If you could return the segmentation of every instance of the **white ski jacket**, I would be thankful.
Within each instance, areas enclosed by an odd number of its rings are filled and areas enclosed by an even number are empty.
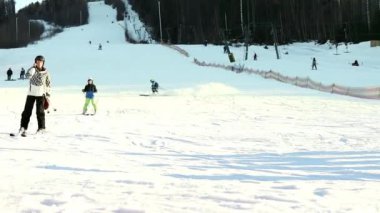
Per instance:
[[[30,81],[28,93],[28,95],[33,96],[38,96],[36,97],[42,96],[46,94],[50,94],[50,77],[48,71],[44,68],[40,72],[36,67],[32,67],[30,68],[29,68],[26,74],[26,77],[31,80]]]

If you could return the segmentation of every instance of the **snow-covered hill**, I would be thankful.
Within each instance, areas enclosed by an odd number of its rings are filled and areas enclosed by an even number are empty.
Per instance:
[[[149,88],[149,79],[156,79],[169,91],[192,88],[213,82],[219,83],[236,88],[242,92],[254,93],[261,90],[274,94],[292,93],[297,94],[314,92],[270,81],[265,81],[257,76],[238,75],[220,70],[199,67],[192,63],[193,58],[218,63],[229,64],[227,57],[222,51],[222,46],[190,46],[182,45],[190,54],[189,59],[175,52],[158,44],[154,45],[135,45],[126,43],[124,36],[124,22],[117,22],[115,12],[110,6],[101,6],[102,2],[95,2],[90,4],[90,23],[84,26],[68,28],[53,38],[41,41],[34,45],[30,45],[26,48],[20,48],[0,51],[1,61],[0,68],[5,79],[5,71],[11,66],[17,76],[22,66],[28,68],[33,62],[34,55],[41,54],[46,57],[46,64],[53,76],[55,87],[81,85],[90,76],[96,79],[97,83],[108,89],[125,90],[138,93]],[[272,70],[292,76],[307,77],[327,83],[336,83],[346,86],[378,86],[379,72],[380,66],[376,56],[380,54],[380,48],[368,48],[368,43],[350,46],[349,53],[339,50],[340,55],[334,55],[335,50],[328,49],[328,45],[318,46],[309,43],[305,44],[296,44],[280,48],[282,52],[287,51],[288,55],[282,54],[282,60],[276,60],[274,51],[271,46],[268,51],[261,46],[250,46],[250,61],[242,61],[244,51],[243,48],[230,48],[238,61],[234,64],[265,70]],[[17,87],[24,86],[26,82],[0,82],[0,87]],[[317,57],[319,71],[311,71],[311,57]],[[363,66],[353,67],[348,64],[357,58]],[[252,56],[254,52],[258,54],[259,61],[253,61]],[[138,20],[138,17],[130,16],[130,20]],[[98,50],[98,44],[102,44],[102,50]]]
[[[211,82],[216,82],[239,88],[252,89],[255,80],[227,72],[211,69],[204,69],[192,63],[192,59],[183,57],[176,52],[157,44],[153,45],[137,45],[125,43],[123,24],[115,21],[116,15],[114,10],[107,6],[101,6],[102,2],[90,3],[90,24],[80,27],[68,28],[62,33],[50,39],[42,41],[35,45],[31,45],[26,48],[22,48],[7,50],[0,50],[2,61],[0,69],[5,71],[11,66],[17,75],[22,67],[28,68],[33,62],[34,57],[38,54],[44,55],[46,59],[46,65],[52,74],[55,87],[62,87],[82,85],[89,76],[93,77],[98,84],[104,88],[120,91],[138,91],[135,93],[149,89],[149,79],[155,79],[166,89],[171,91],[186,88],[193,88]],[[17,82],[0,82],[0,87],[16,87],[25,86],[25,82],[15,81]],[[277,83],[271,82],[259,82],[267,88],[274,88]],[[102,50],[98,50],[98,44],[102,44]]]
[[[9,133],[18,129],[28,86],[28,81],[0,81],[0,164],[2,180],[0,184],[0,209],[4,212],[240,212],[379,212],[380,200],[376,193],[380,187],[380,103],[376,100],[366,100],[318,92],[276,82],[252,75],[234,73],[219,69],[199,67],[192,63],[194,57],[212,62],[229,64],[220,46],[181,46],[191,54],[188,58],[160,44],[146,45],[133,45],[125,42],[123,28],[115,20],[116,11],[100,2],[90,3],[90,23],[84,26],[66,29],[59,35],[24,48],[0,50],[0,69],[6,71],[10,66],[17,71],[32,64],[35,56],[42,53],[46,58],[46,65],[51,72],[53,87],[51,109],[46,115],[47,133],[43,135],[33,135],[37,127],[35,114],[31,119],[28,138],[10,138]],[[378,86],[379,61],[372,54],[378,53],[379,48],[370,49],[363,44],[351,47],[350,52],[336,56],[325,46],[316,47],[312,44],[297,44],[287,47],[289,54],[279,61],[275,59],[273,50],[265,50],[261,47],[251,47],[251,53],[259,53],[259,61],[242,62],[242,49],[232,48],[239,64],[267,70],[272,69],[290,75],[307,74],[319,81],[333,81],[348,86]],[[85,100],[81,91],[90,75],[94,79],[99,91],[96,97],[99,112],[94,116],[80,115]],[[158,80],[161,86],[160,95],[143,97],[137,94],[149,92],[149,82],[152,78]],[[347,66],[351,55],[364,63],[357,69]],[[319,71],[310,71],[311,59],[315,55],[319,62]],[[98,50],[98,43],[102,43],[102,50]]]
[[[281,60],[277,60],[273,45],[266,49],[262,46],[250,46],[250,53],[248,61],[243,60],[245,52],[244,48],[231,48],[231,52],[233,52],[238,60],[236,64],[255,69],[267,71],[272,70],[291,77],[306,77],[325,84],[331,84],[333,83],[346,86],[357,87],[372,87],[379,86],[380,72],[380,47],[370,48],[370,42],[365,42],[358,44],[351,44],[347,46],[342,45],[338,46],[338,50],[327,43],[328,44],[321,45],[310,43],[297,43],[280,47]],[[191,46],[181,45],[182,47],[199,60],[211,63],[228,64],[228,58],[223,52],[223,48],[219,46],[209,46],[206,48],[202,45],[195,45]],[[318,70],[312,70],[312,58],[316,57]],[[359,60],[360,66],[356,67],[351,65],[355,60]],[[254,62],[253,57],[255,52],[258,56],[258,60]],[[207,51],[207,55],[203,53]]]

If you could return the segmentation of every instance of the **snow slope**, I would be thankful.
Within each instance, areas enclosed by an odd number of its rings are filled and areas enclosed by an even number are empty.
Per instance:
[[[348,49],[343,45],[338,46],[338,51],[334,48],[330,49],[329,44],[321,45],[310,43],[297,43],[279,47],[281,55],[281,59],[277,61],[274,46],[269,46],[267,50],[262,46],[251,46],[249,50],[250,53],[248,62],[244,60],[245,51],[243,47],[237,48],[231,47],[231,52],[234,53],[237,60],[235,64],[266,71],[272,70],[293,77],[308,77],[313,80],[327,84],[335,83],[341,85],[355,87],[372,87],[379,86],[380,72],[380,62],[379,58],[380,52],[380,47],[370,48],[370,42],[363,42],[363,43],[352,45],[348,45]],[[223,47],[210,45],[206,47],[202,45],[180,45],[192,55],[196,56],[198,60],[205,61],[209,63],[229,64],[227,56],[223,52]],[[316,57],[318,70],[311,70],[312,61],[312,57]],[[358,67],[350,66],[353,61],[357,59],[361,65]],[[258,55],[258,60],[254,62],[253,57],[254,52]],[[201,54],[207,49],[207,54]]]
[[[21,9],[27,6],[32,3],[38,2],[42,2],[42,0],[16,0],[15,3],[15,8],[16,12]]]
[[[65,29],[64,33],[59,34],[53,38],[39,42],[37,45],[31,45],[26,48],[21,48],[6,50],[0,50],[1,61],[0,70],[4,70],[4,76],[7,69],[11,66],[17,76],[22,67],[30,67],[36,54],[43,54],[46,59],[46,66],[52,74],[55,87],[67,86],[69,85],[73,87],[84,84],[89,76],[93,77],[98,84],[103,85],[103,89],[121,91],[138,92],[149,90],[149,79],[156,79],[165,89],[171,93],[175,90],[192,88],[212,82],[221,83],[245,91],[251,91],[264,90],[269,91],[276,90],[295,90],[299,93],[309,92],[271,81],[264,81],[257,77],[248,78],[245,76],[213,69],[205,69],[192,63],[192,57],[187,58],[168,48],[165,48],[158,44],[154,45],[137,45],[125,43],[124,35],[123,22],[117,23],[114,10],[110,7],[96,7],[103,2],[90,3],[90,24],[83,26]],[[24,86],[25,82],[0,82],[0,87],[17,87]],[[98,51],[98,44],[102,44],[102,50]],[[210,54],[204,51],[203,55]]]
[[[124,42],[122,28],[114,21],[116,12],[101,2],[90,3],[90,24],[66,30],[55,37],[24,48],[0,50],[0,69],[29,67],[37,54],[43,54],[53,79],[52,106],[46,117],[48,134],[33,135],[37,127],[35,115],[31,118],[28,138],[10,138],[8,133],[17,130],[23,109],[28,81],[0,81],[0,164],[2,179],[0,186],[0,209],[5,212],[266,212],[380,212],[380,200],[377,192],[380,187],[380,102],[327,94],[282,84],[255,76],[196,66],[192,62],[193,57],[224,63],[227,58],[220,52],[223,47],[183,46],[192,56],[187,58],[168,48],[158,45],[132,45]],[[100,111],[94,116],[80,115],[85,98],[80,91],[88,77],[92,75],[99,90],[96,99]],[[378,85],[378,76],[375,71],[379,66],[379,61],[372,59],[367,62],[374,70],[358,67],[369,76],[363,79],[354,70],[336,79],[346,85],[356,78],[359,86]],[[291,60],[276,61],[272,52],[258,54],[262,69],[276,68],[272,66],[297,64]],[[288,47],[293,57],[300,61],[311,58],[312,44],[297,44]],[[320,71],[321,80],[331,80],[322,74],[328,72],[324,61],[344,70],[346,66],[332,63],[328,49],[324,52],[324,47],[316,47],[321,57]],[[160,96],[141,97],[137,94],[149,92],[149,81],[153,77],[163,86]],[[368,49],[362,44],[355,46],[365,53],[379,49]],[[300,64],[295,70],[281,69],[283,73],[302,72]],[[103,44],[103,50],[97,50],[99,42]],[[333,69],[328,74],[339,76]],[[250,66],[255,66],[255,62],[245,62]],[[263,47],[251,47],[255,50]]]

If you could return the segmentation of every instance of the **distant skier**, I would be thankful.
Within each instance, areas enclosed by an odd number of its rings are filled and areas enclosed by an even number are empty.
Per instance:
[[[20,72],[20,79],[25,79],[25,70],[23,67]]]
[[[257,59],[257,54],[255,52],[253,57],[254,61],[258,60]]]
[[[225,53],[229,54],[230,52],[229,45],[226,43],[224,46],[224,53]]]
[[[11,68],[10,67],[7,71],[7,80],[9,81],[13,80],[12,79],[13,72]]]
[[[102,50],[102,46],[101,43],[99,43],[98,50]]]
[[[154,80],[150,80],[151,84],[151,89],[153,94],[158,93],[159,84],[155,81]]]
[[[97,91],[96,85],[93,83],[93,79],[91,78],[89,78],[87,82],[87,84],[82,91],[83,92],[85,93],[85,97],[86,97],[85,103],[83,107],[83,114],[84,116],[87,112],[87,109],[90,102],[91,102],[92,105],[94,110],[94,114],[96,113],[97,109],[97,107],[94,101],[94,93],[98,92]]]
[[[36,111],[38,126],[37,133],[43,133],[45,130],[45,118],[44,105],[45,97],[50,97],[50,76],[47,70],[44,66],[45,62],[45,58],[40,55],[35,58],[34,65],[27,70],[26,77],[30,79],[29,89],[24,109],[22,113],[21,123],[19,132],[22,136],[26,136],[26,133],[34,105],[36,101]]]
[[[314,57],[312,61],[312,70],[315,70],[313,69],[317,70],[317,63],[315,57]]]

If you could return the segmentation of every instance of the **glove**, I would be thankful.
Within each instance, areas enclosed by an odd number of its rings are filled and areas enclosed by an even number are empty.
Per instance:
[[[48,93],[46,93],[45,96],[49,98],[50,98],[50,94]]]

